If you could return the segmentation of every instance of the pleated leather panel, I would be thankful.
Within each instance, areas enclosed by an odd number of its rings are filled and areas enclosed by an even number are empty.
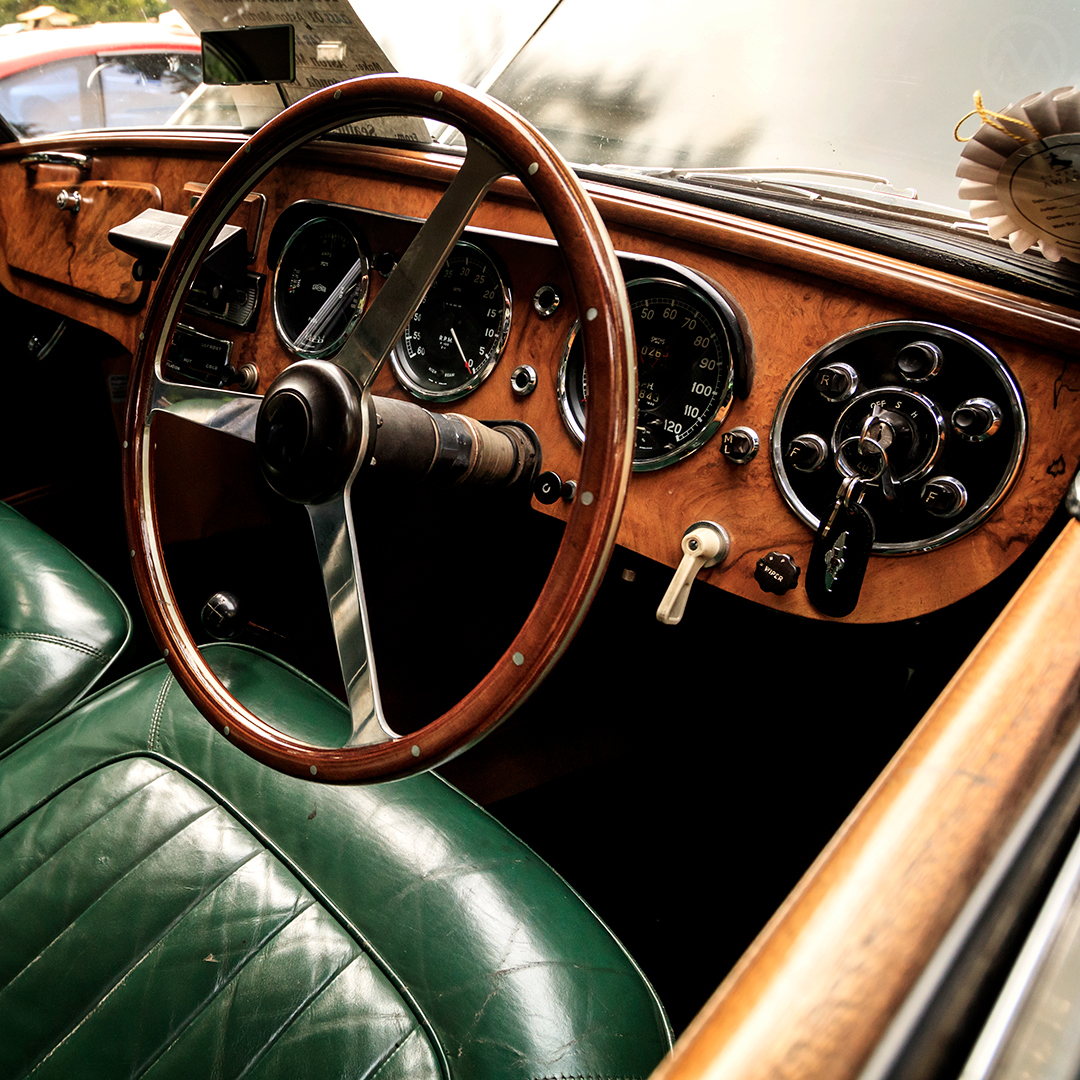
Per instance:
[[[133,757],[104,767],[62,790],[0,837],[0,1011],[5,1017],[0,1077],[92,1077],[96,1075],[168,1077],[441,1076],[427,1033],[400,994],[353,937],[247,829],[198,786],[157,761]]]

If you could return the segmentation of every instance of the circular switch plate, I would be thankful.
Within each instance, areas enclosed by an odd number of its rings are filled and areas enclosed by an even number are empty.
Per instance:
[[[954,540],[978,526],[1002,500],[1018,474],[1026,446],[1027,420],[1019,388],[1001,358],[979,341],[959,331],[929,322],[899,321],[868,326],[837,339],[815,354],[797,373],[785,391],[774,418],[770,438],[771,465],[783,497],[793,511],[815,531],[834,504],[842,479],[851,473],[851,453],[863,435],[887,443],[893,498],[887,500],[878,469],[868,471],[863,502],[875,522],[876,538],[872,551],[877,554],[904,554],[928,551]],[[974,398],[993,402],[1002,417],[992,436],[977,441],[959,436],[953,425],[942,421]],[[941,475],[961,484],[968,497],[961,513],[945,519],[928,504],[925,493]],[[849,366],[857,375],[858,394],[842,401],[831,401],[820,393],[815,376],[823,367]],[[831,451],[821,467],[809,472],[797,468],[798,448],[809,438],[820,439]],[[931,372],[900,362],[919,346],[937,358]]]

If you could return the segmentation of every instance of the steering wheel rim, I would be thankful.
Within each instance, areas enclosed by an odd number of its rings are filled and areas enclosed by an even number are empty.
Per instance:
[[[536,129],[503,105],[471,90],[397,75],[371,75],[324,89],[291,106],[257,132],[226,163],[206,189],[170,251],[152,295],[133,368],[126,416],[123,465],[126,518],[135,583],[154,636],[178,684],[215,728],[255,758],[286,773],[325,782],[355,782],[400,777],[438,765],[474,743],[509,715],[550,670],[574,634],[601,580],[613,548],[632,462],[634,362],[629,314],[619,265],[599,214],[569,167]],[[292,738],[255,715],[231,696],[203,659],[180,615],[166,571],[155,506],[153,416],[160,408],[163,361],[186,295],[212,239],[250,189],[292,150],[342,124],[387,115],[426,116],[459,129],[469,148],[462,175],[479,146],[477,159],[494,158],[529,190],[563,251],[579,312],[590,377],[590,409],[577,491],[561,543],[543,589],[514,640],[479,684],[453,707],[414,733],[367,746],[315,747]],[[461,223],[459,233],[493,180],[488,181]]]

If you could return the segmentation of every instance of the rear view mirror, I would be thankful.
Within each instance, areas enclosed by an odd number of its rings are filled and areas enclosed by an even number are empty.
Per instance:
[[[218,30],[207,30],[202,33],[202,70],[204,83],[214,85],[229,85],[289,82],[295,81],[294,27],[290,24]]]

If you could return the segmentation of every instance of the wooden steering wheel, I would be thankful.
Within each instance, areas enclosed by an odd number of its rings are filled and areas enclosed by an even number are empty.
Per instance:
[[[631,466],[635,372],[629,314],[619,266],[599,215],[570,168],[540,134],[507,107],[471,90],[393,75],[372,75],[329,87],[293,105],[263,127],[226,163],[205,191],[169,253],[151,299],[131,381],[125,429],[125,509],[136,584],[154,635],[179,685],[214,727],[254,757],[283,772],[328,783],[400,777],[440,764],[482,737],[519,705],[555,663],[578,626],[606,568],[616,535]],[[541,594],[513,642],[477,686],[448,711],[410,735],[398,736],[383,716],[374,670],[350,504],[352,483],[367,459],[376,421],[369,387],[487,190],[500,176],[516,175],[544,213],[568,266],[588,362],[590,393],[587,434],[575,496],[564,536]],[[457,127],[466,139],[467,153],[461,169],[333,361],[302,361],[287,368],[264,397],[172,383],[163,378],[164,362],[184,299],[213,238],[254,184],[293,149],[345,123],[389,115],[425,116]],[[341,748],[315,747],[280,732],[234,699],[207,666],[180,615],[165,567],[154,500],[152,418],[160,411],[254,442],[265,476],[284,477],[278,491],[306,506],[313,527],[352,717],[352,736]]]

